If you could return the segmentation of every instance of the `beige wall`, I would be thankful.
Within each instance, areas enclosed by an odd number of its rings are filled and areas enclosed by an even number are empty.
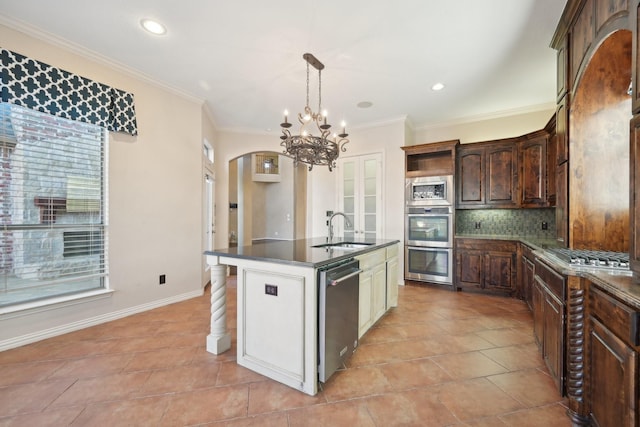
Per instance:
[[[534,111],[499,117],[472,120],[461,122],[437,125],[428,127],[416,128],[414,136],[415,144],[452,140],[459,139],[463,144],[468,143],[515,137],[539,130],[544,127],[555,112],[555,105],[550,106]]]
[[[205,125],[200,102],[168,90],[104,63],[93,61],[59,45],[53,45],[0,25],[0,39],[3,47],[77,74],[133,93],[135,97],[139,135],[135,137],[111,133],[109,144],[109,224],[108,229],[110,288],[115,291],[110,297],[69,306],[56,306],[47,310],[23,313],[19,316],[0,315],[0,350],[44,338],[201,294],[205,278],[202,261],[202,203],[203,179],[201,147],[204,133],[215,143],[212,125]],[[161,286],[157,283],[160,274],[165,274],[167,283]]]

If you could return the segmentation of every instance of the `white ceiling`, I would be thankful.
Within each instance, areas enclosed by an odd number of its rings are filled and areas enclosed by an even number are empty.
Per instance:
[[[451,122],[550,108],[555,104],[555,51],[548,46],[567,0],[320,0],[232,0],[118,0],[98,1],[76,0],[34,1],[0,0],[0,22],[79,49],[135,71],[181,92],[206,101],[219,129],[278,133],[283,111],[286,107],[293,116],[303,109],[305,102],[306,63],[301,55],[308,51],[325,64],[322,74],[322,99],[330,120],[336,127],[343,118],[351,128],[406,117],[417,128]],[[162,22],[168,29],[166,36],[153,36],[142,31],[138,21],[149,16]],[[317,72],[311,67],[311,106],[317,111]],[[435,82],[445,83],[445,89],[437,93],[430,89]],[[368,109],[356,107],[363,100],[374,104]]]

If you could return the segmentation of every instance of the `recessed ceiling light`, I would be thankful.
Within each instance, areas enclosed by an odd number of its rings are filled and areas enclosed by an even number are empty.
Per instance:
[[[442,83],[436,83],[430,88],[434,91],[439,91],[443,89],[444,89],[445,85]]]
[[[357,107],[362,108],[368,108],[372,106],[373,104],[372,102],[366,101],[362,101],[357,104]]]
[[[141,26],[147,31],[153,34],[158,35],[164,35],[167,31],[164,25],[154,20],[150,19],[142,19],[140,22]]]

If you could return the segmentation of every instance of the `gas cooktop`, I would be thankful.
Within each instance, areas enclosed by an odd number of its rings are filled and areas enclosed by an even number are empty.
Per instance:
[[[573,267],[581,267],[624,270],[629,270],[629,257],[628,253],[605,251],[585,250],[581,250],[562,248],[549,249],[555,256],[568,263]]]

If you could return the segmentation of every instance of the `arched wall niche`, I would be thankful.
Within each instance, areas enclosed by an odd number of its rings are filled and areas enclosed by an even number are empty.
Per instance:
[[[629,122],[631,118],[631,98],[628,92],[631,79],[632,34],[627,30],[618,30],[604,39],[590,59],[576,86],[571,104],[569,124],[569,156],[570,160],[569,183],[569,247],[576,249],[594,249],[629,252]]]

